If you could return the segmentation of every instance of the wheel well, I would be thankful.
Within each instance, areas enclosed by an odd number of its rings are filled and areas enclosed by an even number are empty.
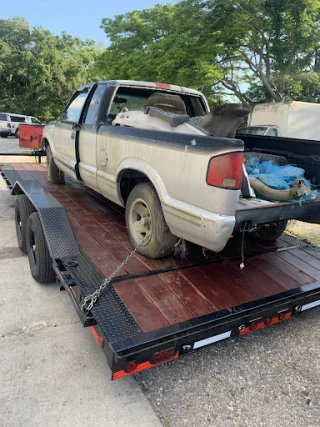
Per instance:
[[[139,171],[132,169],[127,169],[121,174],[120,183],[120,193],[124,203],[124,205],[126,205],[128,197],[133,188],[137,185],[143,182],[150,182],[150,180],[147,175]]]
[[[48,149],[47,148],[49,144],[48,140],[44,138],[42,141],[42,145],[44,149]]]

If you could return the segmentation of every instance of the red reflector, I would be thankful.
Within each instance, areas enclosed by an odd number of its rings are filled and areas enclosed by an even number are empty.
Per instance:
[[[9,123],[7,123],[7,127],[10,128],[11,128],[11,124]]]
[[[136,362],[132,361],[134,362],[130,362],[129,365],[128,363],[125,369],[123,370],[127,373],[132,373],[137,367],[138,366]]]
[[[165,351],[154,354],[151,359],[151,363],[158,363],[167,359],[173,357],[174,353],[175,353],[175,349],[173,347],[172,349],[166,350]]]
[[[159,83],[157,82],[155,83],[156,87],[168,89],[172,88],[171,87],[169,84],[163,83]]]
[[[252,323],[250,326],[250,330],[254,330],[257,329],[257,325],[258,327],[257,323]]]
[[[232,153],[226,154],[211,158],[208,169],[207,176],[207,184],[218,187],[232,189],[239,189],[241,188],[243,172],[243,152]]]

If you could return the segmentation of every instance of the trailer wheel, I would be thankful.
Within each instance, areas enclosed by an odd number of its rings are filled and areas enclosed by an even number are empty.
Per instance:
[[[277,239],[282,235],[285,230],[287,226],[287,220],[282,220],[278,221],[272,222],[268,224],[264,224],[256,231],[252,232],[253,237],[257,239],[268,241],[276,240]]]
[[[16,234],[19,248],[22,252],[27,253],[27,244],[26,237],[27,221],[29,217],[35,210],[34,206],[32,204],[29,200],[25,195],[18,195],[15,204],[15,218]]]
[[[34,211],[29,217],[27,223],[27,250],[29,261],[30,268],[32,276],[37,282],[42,283],[47,283],[51,282],[55,280],[55,275],[54,271],[52,267],[52,261],[49,254],[42,227],[38,213]]]
[[[53,158],[51,149],[50,145],[47,145],[47,150],[46,148],[47,156],[47,165],[48,181],[54,183],[58,184],[62,184],[65,182],[64,179],[64,173],[61,171],[59,169],[56,165]]]
[[[140,244],[138,252],[150,258],[159,258],[167,256],[173,252],[175,243],[179,239],[171,233],[165,221],[159,199],[151,183],[145,182],[139,184],[133,188],[128,198],[125,212],[127,228],[132,246],[136,247]]]

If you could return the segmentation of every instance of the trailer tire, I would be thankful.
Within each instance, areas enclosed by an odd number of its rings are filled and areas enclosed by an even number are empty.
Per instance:
[[[52,260],[49,253],[39,216],[37,212],[33,212],[29,217],[27,223],[27,250],[29,261],[30,268],[32,276],[37,282],[42,283],[47,283],[55,281],[55,273],[52,267]]]
[[[23,194],[17,197],[15,204],[15,219],[16,233],[18,245],[21,251],[27,254],[27,243],[26,239],[27,227],[27,221],[30,215],[35,212],[35,208],[26,196]]]
[[[256,239],[267,241],[272,241],[277,239],[282,235],[285,230],[287,226],[287,220],[282,220],[278,221],[272,222],[268,224],[264,224],[256,231],[252,231],[252,236]]]
[[[64,177],[64,173],[61,171],[59,169],[56,165],[53,158],[51,148],[49,144],[48,144],[46,149],[47,155],[47,165],[48,181],[52,183],[58,184],[62,184],[65,182]]]
[[[144,182],[135,186],[129,195],[127,202],[125,215],[128,232],[132,246],[136,248],[139,244],[143,243],[137,251],[142,254],[150,258],[159,258],[167,256],[173,252],[175,243],[179,239],[171,233],[166,223],[158,196],[154,188],[150,182]],[[147,241],[143,242],[144,238]]]

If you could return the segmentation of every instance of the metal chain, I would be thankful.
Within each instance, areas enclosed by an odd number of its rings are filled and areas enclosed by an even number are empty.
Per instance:
[[[144,243],[146,239],[146,236],[141,243],[132,251],[129,254],[125,259],[125,260],[121,262],[117,268],[113,271],[109,277],[105,279],[98,289],[91,294],[85,297],[84,300],[83,304],[80,308],[85,312],[86,316],[91,310],[100,297],[102,292],[116,275],[130,260],[137,251]]]

